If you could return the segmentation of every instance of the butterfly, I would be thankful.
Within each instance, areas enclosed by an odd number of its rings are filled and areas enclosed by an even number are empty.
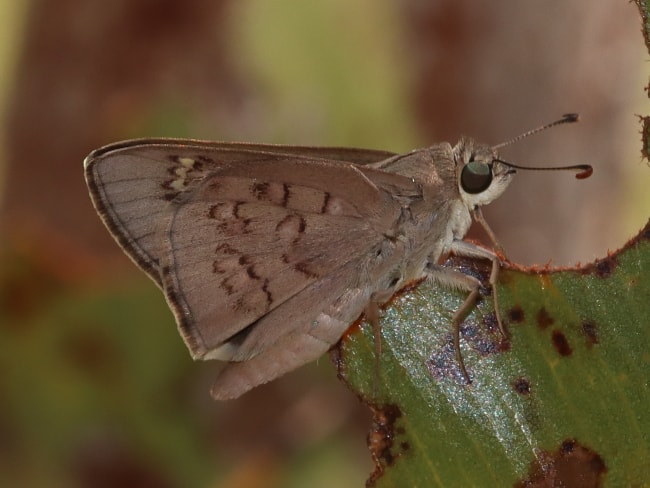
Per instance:
[[[495,148],[464,137],[455,145],[440,143],[405,154],[366,149],[293,146],[172,139],[140,139],[111,144],[91,152],[83,164],[91,198],[101,219],[125,252],[160,287],[175,317],[180,332],[193,358],[227,361],[210,391],[215,399],[231,399],[319,357],[339,341],[346,329],[362,315],[377,321],[380,307],[402,288],[422,278],[430,278],[442,286],[467,291],[467,298],[453,317],[457,355],[464,376],[470,381],[460,354],[458,326],[477,298],[480,282],[475,278],[440,264],[448,253],[492,260],[491,286],[496,283],[500,263],[494,251],[463,240],[473,218],[484,226],[496,245],[496,240],[479,209],[501,195],[520,167],[499,158]],[[560,120],[525,134],[578,119],[571,113]],[[577,177],[587,177],[592,167],[578,165],[565,167],[582,171]],[[497,320],[504,333],[497,306]]]

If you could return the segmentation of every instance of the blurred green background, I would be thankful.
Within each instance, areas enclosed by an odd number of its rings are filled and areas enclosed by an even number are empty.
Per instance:
[[[328,0],[228,1],[114,0],[39,0],[15,2],[0,0],[0,100],[3,113],[0,155],[0,486],[50,487],[65,486],[239,487],[362,486],[373,465],[364,443],[371,416],[337,380],[327,358],[230,403],[215,404],[207,393],[219,363],[193,364],[158,289],[123,256],[94,213],[83,181],[82,160],[91,149],[129,137],[166,136],[295,144],[364,146],[401,152],[467,134],[494,144],[569,112],[581,112],[583,123],[544,134],[505,149],[502,156],[521,164],[592,163],[595,176],[581,183],[564,174],[520,174],[507,193],[484,212],[511,259],[527,264],[588,262],[623,244],[648,219],[648,167],[640,161],[639,125],[634,113],[648,113],[644,91],[648,70],[636,6],[618,1],[539,0],[518,5],[508,1]]]

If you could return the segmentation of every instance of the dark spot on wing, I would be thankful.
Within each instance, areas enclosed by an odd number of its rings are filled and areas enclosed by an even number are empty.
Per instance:
[[[251,185],[251,193],[258,199],[267,199],[269,190],[270,184],[266,182],[260,183],[256,182]]]
[[[317,274],[310,270],[307,262],[301,261],[302,262],[295,263],[293,267],[297,271],[301,273],[310,278],[318,278]]]
[[[248,305],[244,296],[241,296],[236,299],[234,304],[233,305],[234,310],[235,310],[241,313],[248,313],[250,310],[250,305]]]
[[[261,279],[261,277],[255,273],[254,269],[254,265],[251,265],[246,268],[247,275],[252,279],[257,280]]]
[[[164,190],[164,194],[162,197],[163,200],[170,201],[174,200],[180,193],[180,192],[172,187],[171,184],[173,180],[169,180],[171,181],[166,181],[160,185],[163,190]]]
[[[223,244],[218,245],[215,250],[215,253],[219,253],[227,255],[236,255],[240,253],[235,248],[230,245],[226,243],[221,243]]]
[[[262,291],[266,294],[267,302],[267,310],[271,308],[270,307],[273,303],[273,297],[269,289],[269,280],[270,279],[266,278],[262,286]]]
[[[285,183],[283,185],[283,195],[281,205],[286,208],[288,205],[289,200],[290,196],[290,185]]]
[[[209,207],[208,214],[208,218],[213,219],[217,219],[218,217],[220,207],[224,205],[223,203],[219,203],[219,204],[212,205]]]
[[[205,163],[209,165],[214,166],[216,165],[214,159],[204,155],[198,155],[194,157],[195,161],[200,161],[201,163]],[[203,169],[202,166],[198,166],[199,170]]]
[[[321,208],[320,213],[325,214],[328,210],[328,206],[331,198],[331,194],[328,192],[324,192],[323,203]]]
[[[232,214],[236,219],[239,219],[240,218],[239,214],[240,208],[240,206],[244,204],[244,202],[240,201],[236,201],[233,207]]]
[[[228,296],[233,295],[235,291],[233,286],[232,285],[228,283],[228,278],[226,278],[222,280],[220,284],[221,288],[225,291]]]
[[[554,346],[558,353],[562,356],[568,356],[572,354],[572,350],[566,337],[562,332],[558,330],[554,330],[552,333],[552,342]]]
[[[286,226],[290,223],[293,217],[292,215],[287,215],[277,223],[275,228],[276,232],[280,231]]]

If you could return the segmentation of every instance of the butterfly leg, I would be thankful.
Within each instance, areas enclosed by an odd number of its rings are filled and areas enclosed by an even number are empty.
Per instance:
[[[502,321],[499,309],[498,299],[498,295],[496,291],[496,286],[500,269],[500,263],[497,254],[490,250],[465,241],[455,240],[450,247],[451,252],[459,256],[490,260],[492,264],[491,271],[489,279],[489,283],[492,289],[492,294],[494,309],[499,329],[503,337],[507,338],[508,334]]]
[[[460,325],[465,317],[474,307],[479,294],[481,283],[477,278],[433,263],[428,263],[425,270],[428,278],[447,288],[458,289],[468,292],[467,297],[452,317],[452,323],[454,327],[454,347],[457,360],[463,376],[467,382],[471,383],[460,349]],[[489,281],[491,286],[495,312],[499,328],[503,336],[508,337],[500,317],[497,295],[495,287],[499,270],[499,262],[497,256],[489,250],[464,241],[454,241],[449,250],[457,255],[476,258],[489,259],[493,263]]]
[[[483,215],[480,207],[476,207],[472,212],[472,216],[475,221],[480,224],[492,242],[493,246],[496,252],[491,254],[499,254],[504,255],[504,251],[502,246],[498,241],[495,234],[490,227],[485,219]],[[479,248],[485,250],[487,249],[481,248]]]

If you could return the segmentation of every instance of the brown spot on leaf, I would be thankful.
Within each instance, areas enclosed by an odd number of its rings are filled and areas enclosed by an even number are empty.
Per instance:
[[[617,259],[613,256],[609,256],[606,258],[595,262],[595,271],[597,276],[601,278],[605,278],[611,275],[618,265]]]
[[[587,345],[589,348],[596,344],[600,343],[598,335],[597,327],[595,323],[590,321],[584,321],[582,324],[582,329],[587,339]]]
[[[535,458],[530,465],[528,477],[514,484],[516,488],[542,488],[559,486],[577,488],[590,488],[603,486],[604,479],[607,469],[605,462],[598,453],[582,445],[574,439],[566,439],[555,452],[542,451],[537,453]]]
[[[508,310],[508,318],[510,323],[520,323],[524,321],[525,317],[524,311],[521,307],[517,305]]]
[[[375,465],[375,469],[368,481],[368,486],[372,486],[382,475],[386,467],[390,466],[409,449],[408,443],[402,441],[399,445],[401,450],[397,452],[392,451],[396,441],[396,436],[404,433],[403,428],[396,427],[396,422],[402,415],[401,411],[397,405],[386,405],[381,407],[371,407],[373,410],[373,422],[372,429],[368,436],[368,445]]]
[[[513,388],[517,393],[522,395],[526,395],[530,394],[531,390],[531,386],[530,382],[527,378],[523,377],[518,377],[513,383]]]
[[[483,316],[482,324],[473,319],[462,322],[459,331],[462,341],[468,343],[472,350],[484,357],[505,352],[510,350],[510,340],[500,332],[495,313],[490,313]],[[459,364],[454,345],[454,332],[450,329],[447,340],[442,347],[435,350],[424,363],[433,378],[439,381],[452,379],[459,384],[467,384],[467,379],[463,374]]]
[[[440,381],[450,378],[454,379],[459,384],[467,384],[466,378],[464,377],[459,364],[457,360],[456,353],[453,343],[453,332],[442,348],[436,351],[426,360],[425,365],[427,369],[433,378]]]
[[[554,346],[558,353],[562,356],[568,356],[572,354],[572,350],[566,337],[562,332],[556,329],[552,333],[552,341]]]
[[[548,312],[545,307],[541,307],[538,312],[536,318],[538,327],[543,330],[554,324],[555,320]]]

